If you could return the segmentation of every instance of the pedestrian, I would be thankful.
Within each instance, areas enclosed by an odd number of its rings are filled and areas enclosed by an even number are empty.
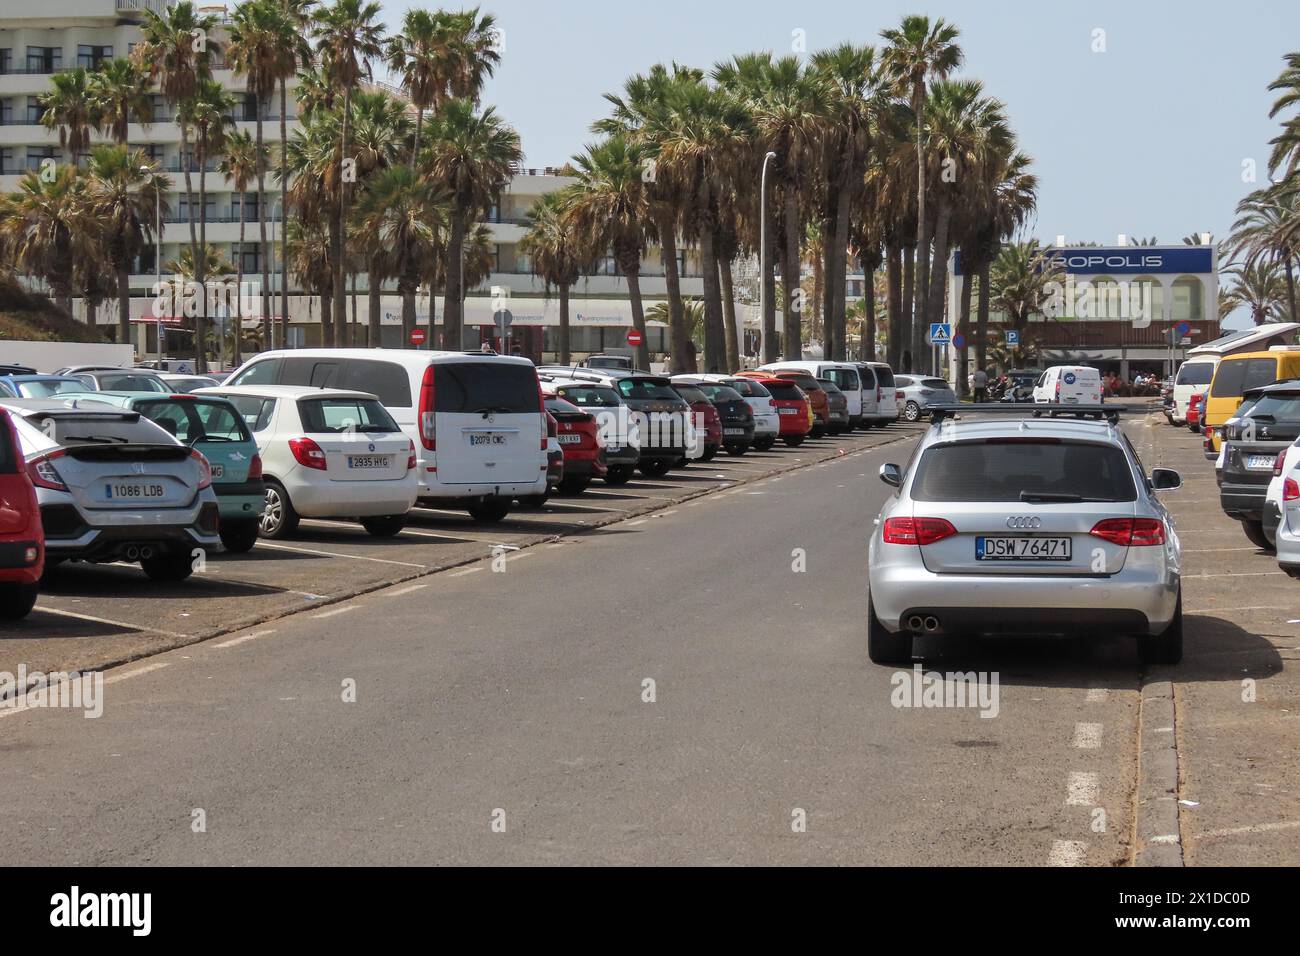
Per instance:
[[[973,393],[975,403],[981,403],[986,402],[988,398],[988,385],[989,377],[985,370],[977,368],[970,376],[971,380],[971,389]]]

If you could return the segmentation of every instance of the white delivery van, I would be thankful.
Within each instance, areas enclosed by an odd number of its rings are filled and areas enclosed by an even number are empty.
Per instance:
[[[1101,378],[1097,369],[1089,367],[1060,365],[1047,368],[1038,379],[1034,387],[1033,398],[1035,403],[1048,403],[1082,405],[1096,405],[1102,402]]]
[[[374,394],[416,445],[419,480],[418,502],[425,507],[464,508],[478,521],[499,521],[508,513],[513,499],[546,494],[547,420],[535,366],[526,358],[485,353],[388,349],[297,349],[265,352],[251,358],[231,375],[226,385],[301,385],[355,390]]]
[[[1171,424],[1180,425],[1186,424],[1191,399],[1196,395],[1207,393],[1220,360],[1220,356],[1216,354],[1205,354],[1189,357],[1180,367],[1174,380],[1173,397],[1173,410]]]
[[[760,366],[757,371],[773,372],[788,371],[807,371],[815,378],[825,378],[834,383],[846,396],[848,402],[849,428],[861,427],[878,417],[875,382],[871,382],[868,388],[856,364],[847,362],[835,362],[815,360],[791,360],[772,363]]]
[[[900,412],[899,396],[892,369],[888,364],[880,362],[856,363],[864,378],[864,383],[867,382],[866,373],[868,369],[875,379],[876,399],[875,422],[868,420],[865,424],[883,427],[898,420]]]

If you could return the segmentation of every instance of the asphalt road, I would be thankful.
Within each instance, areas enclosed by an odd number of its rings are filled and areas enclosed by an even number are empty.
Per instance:
[[[908,441],[726,490],[513,554],[497,572],[488,559],[110,670],[103,717],[91,720],[74,711],[31,709],[0,716],[0,832],[6,833],[6,861],[78,864],[647,863],[1113,864],[1127,859],[1131,839],[1139,670],[1131,644],[1100,635],[1088,642],[1001,642],[928,648],[927,669],[998,672],[997,716],[982,718],[980,708],[894,707],[895,670],[868,663],[864,637],[866,540],[885,488],[874,475],[882,461],[906,461]]]

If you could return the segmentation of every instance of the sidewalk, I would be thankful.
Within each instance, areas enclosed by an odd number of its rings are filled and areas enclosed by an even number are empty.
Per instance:
[[[1300,861],[1300,585],[1280,572],[1274,559],[1250,545],[1237,523],[1221,512],[1212,463],[1201,456],[1201,436],[1168,426],[1159,414],[1148,425],[1131,424],[1128,430],[1148,470],[1159,465],[1180,470],[1185,486],[1165,499],[1175,516],[1184,557],[1185,658],[1180,666],[1152,668],[1143,683],[1168,680],[1174,685],[1179,773],[1179,819],[1185,865],[1298,865]]]

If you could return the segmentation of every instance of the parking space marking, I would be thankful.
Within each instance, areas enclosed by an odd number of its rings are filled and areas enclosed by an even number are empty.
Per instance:
[[[1088,690],[1085,698],[1087,702],[1093,703],[1097,703],[1106,701],[1108,697],[1108,690],[1103,687],[1095,687]]]
[[[1066,804],[1072,806],[1082,806],[1093,807],[1099,803],[1099,773],[1091,771],[1071,772],[1068,779]]]
[[[1284,576],[1286,572],[1278,571],[1244,572],[1228,572],[1202,573],[1191,575],[1182,575],[1183,580],[1192,579],[1227,578],[1234,577],[1261,576],[1273,576],[1277,575]]]
[[[583,493],[586,496],[592,496],[600,498],[608,497],[625,498],[633,498],[638,501],[641,500],[652,500],[675,501],[679,498],[667,496],[632,494],[636,489],[634,488],[624,492],[602,491],[589,489]]]
[[[361,605],[346,605],[340,607],[328,610],[327,611],[312,615],[313,619],[322,619],[332,617],[360,609]]]
[[[449,576],[454,577],[459,577],[468,575],[483,570],[481,566],[476,566],[457,571],[451,572]]]
[[[182,639],[188,639],[192,636],[181,633],[143,625],[132,624],[94,616],[53,608],[43,605],[37,605],[35,610],[42,612],[111,626],[128,630],[149,632]]]
[[[648,519],[644,518],[639,519],[626,522],[629,527],[643,524],[647,523]]]
[[[1077,749],[1095,749],[1101,747],[1102,732],[1103,728],[1101,723],[1089,723],[1081,722],[1075,724],[1074,734],[1072,744]]]
[[[351,555],[320,550],[259,542],[259,547],[330,557],[354,560],[359,560],[417,568],[425,568],[426,565],[415,563],[365,556]]]
[[[405,595],[426,588],[426,584],[414,584],[397,590],[388,592],[385,596],[390,598]]]
[[[1272,610],[1287,610],[1287,608],[1282,606],[1241,606],[1237,607],[1211,607],[1191,609],[1186,609],[1184,613],[1191,614],[1202,614],[1212,612],[1232,612],[1249,611]]]
[[[1075,867],[1083,865],[1086,859],[1087,845],[1082,841],[1069,841],[1057,840],[1052,843],[1047,862],[1049,866]]]
[[[1285,821],[1272,823],[1251,825],[1239,827],[1211,830],[1195,836],[1195,840],[1202,840],[1233,836],[1273,832],[1300,827],[1300,821]]]
[[[153,672],[170,666],[169,662],[157,662],[125,672],[114,674],[105,678],[104,684],[112,684]]]
[[[212,645],[216,648],[226,648],[239,645],[250,641],[276,633],[275,629],[267,629],[269,630],[258,631],[222,642]]]

